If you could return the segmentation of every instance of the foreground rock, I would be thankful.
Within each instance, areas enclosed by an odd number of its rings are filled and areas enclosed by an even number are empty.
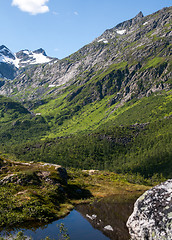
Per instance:
[[[142,240],[171,240],[172,238],[172,179],[171,179],[145,192],[136,202],[134,206],[134,210],[132,214],[129,218],[127,222],[127,226],[131,235],[131,239]]]

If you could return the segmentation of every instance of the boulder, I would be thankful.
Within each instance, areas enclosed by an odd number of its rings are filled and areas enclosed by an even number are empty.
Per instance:
[[[136,201],[134,206],[134,210],[132,214],[129,218],[127,222],[127,227],[129,228],[129,232],[131,236],[131,239],[136,240],[172,240],[172,179],[171,179],[147,191]]]
[[[64,183],[67,184],[68,177],[66,169],[60,166],[56,168],[56,169]]]
[[[60,165],[48,163],[43,163],[42,166],[46,166],[52,168],[50,167],[54,167],[57,172],[64,183],[67,184],[68,176],[66,169],[64,168]]]

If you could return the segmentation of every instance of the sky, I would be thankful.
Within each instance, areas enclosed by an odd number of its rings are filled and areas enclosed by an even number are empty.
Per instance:
[[[35,50],[41,48],[45,50],[48,56],[55,57],[61,59],[68,56],[78,50],[85,45],[93,41],[97,37],[101,35],[106,29],[109,29],[121,22],[132,18],[142,11],[145,16],[155,12],[165,7],[172,6],[172,0],[146,0],[142,1],[136,0],[0,0],[0,32],[1,36],[0,41],[0,45],[6,45],[13,53],[24,49]]]

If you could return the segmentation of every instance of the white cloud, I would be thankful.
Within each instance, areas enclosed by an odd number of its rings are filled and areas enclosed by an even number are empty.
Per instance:
[[[75,15],[79,15],[77,11],[74,12]]]
[[[50,0],[13,0],[12,2],[12,6],[16,6],[22,11],[27,12],[33,15],[35,15],[41,13],[45,13],[49,11],[49,9],[47,5],[45,4]]]

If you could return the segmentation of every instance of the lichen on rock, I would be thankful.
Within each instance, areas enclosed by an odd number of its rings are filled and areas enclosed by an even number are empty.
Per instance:
[[[136,202],[134,206],[134,210],[132,214],[129,218],[127,222],[127,226],[131,235],[131,239],[136,240],[171,240],[172,238],[172,179],[171,179],[145,192]]]

